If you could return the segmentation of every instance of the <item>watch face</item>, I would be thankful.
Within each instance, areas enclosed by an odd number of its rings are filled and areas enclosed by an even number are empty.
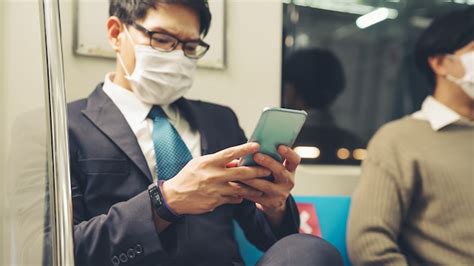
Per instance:
[[[159,187],[155,184],[151,184],[153,185],[150,185],[148,191],[157,215],[161,218],[169,222],[175,222],[181,219],[182,217],[183,216],[176,215],[170,210],[168,208],[162,198],[161,192]]]
[[[157,193],[156,192],[155,197],[157,201],[157,202],[160,206],[164,204],[163,203],[159,194]]]
[[[157,208],[163,205],[163,203],[159,192],[159,188],[155,185],[151,185],[149,188],[149,194],[153,202],[154,202],[155,208]]]

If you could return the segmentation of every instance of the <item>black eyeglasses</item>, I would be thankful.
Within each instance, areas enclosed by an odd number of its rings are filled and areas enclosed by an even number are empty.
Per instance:
[[[192,59],[198,59],[204,56],[209,49],[210,45],[201,40],[191,41],[183,41],[171,35],[159,32],[151,31],[138,24],[134,23],[133,25],[137,30],[141,31],[149,36],[150,42],[151,47],[162,52],[170,52],[176,49],[177,45],[181,43],[183,44],[183,51],[185,56]]]

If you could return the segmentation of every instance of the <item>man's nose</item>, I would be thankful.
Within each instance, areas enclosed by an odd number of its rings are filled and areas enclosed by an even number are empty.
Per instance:
[[[175,49],[176,50],[184,50],[184,44],[180,42],[180,44],[179,42]]]

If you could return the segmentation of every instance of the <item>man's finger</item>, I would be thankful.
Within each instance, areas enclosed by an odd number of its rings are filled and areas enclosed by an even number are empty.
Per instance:
[[[267,196],[263,196],[257,197],[249,196],[247,197],[243,197],[247,200],[252,202],[257,203],[265,202],[267,198],[265,197]]]
[[[241,182],[251,187],[252,188],[262,192],[265,194],[271,194],[278,189],[278,186],[272,182],[268,181],[264,179],[252,179],[250,180],[246,180]]]
[[[290,182],[287,179],[292,177],[290,173],[285,167],[283,164],[275,160],[272,157],[259,153],[254,156],[254,158],[255,162],[263,167],[267,168],[271,171],[276,183],[286,183]]]
[[[239,160],[234,160],[226,164],[226,168],[230,168],[237,167],[239,163]]]
[[[239,204],[243,201],[243,197],[237,196],[223,196],[221,199],[221,205],[226,204]]]
[[[286,160],[285,162],[285,166],[289,172],[294,172],[300,163],[301,162],[301,158],[300,157],[294,150],[287,147],[283,145],[279,145],[278,150],[279,154]]]
[[[241,167],[237,167],[225,169],[225,176],[224,180],[228,182],[237,181],[241,181],[258,178],[265,177],[271,175],[270,169],[266,169],[262,167],[253,167],[239,166]]]
[[[228,148],[216,153],[212,155],[213,159],[220,165],[226,165],[236,159],[238,159],[247,155],[257,153],[260,147],[258,143],[247,143],[241,145]]]
[[[249,197],[259,197],[263,195],[263,192],[257,190],[242,183],[228,182],[228,186],[227,188],[223,190],[223,194],[227,196],[238,196],[246,198]]]

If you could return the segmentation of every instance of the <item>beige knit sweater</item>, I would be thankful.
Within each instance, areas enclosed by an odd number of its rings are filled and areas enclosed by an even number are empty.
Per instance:
[[[368,157],[364,163],[361,179],[354,193],[348,226],[348,251],[353,264],[359,265],[474,265],[474,127],[458,125],[451,125],[437,132],[432,129],[427,121],[407,117],[384,126],[374,137],[369,145]]]

